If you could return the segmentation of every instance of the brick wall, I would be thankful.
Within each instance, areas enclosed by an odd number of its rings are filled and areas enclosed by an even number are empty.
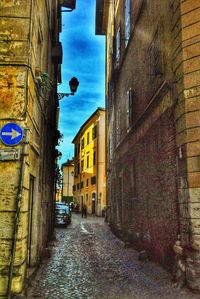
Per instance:
[[[177,203],[176,164],[175,129],[173,118],[173,107],[164,112],[159,118],[139,139],[136,143],[130,138],[128,142],[128,146],[124,145],[126,152],[122,151],[124,156],[120,156],[120,150],[117,158],[118,168],[118,174],[122,170],[123,186],[122,199],[119,191],[118,204],[119,213],[122,213],[121,224],[123,232],[134,245],[140,249],[146,249],[150,257],[154,260],[163,264],[167,267],[172,269],[174,259],[173,246],[179,232],[178,207]]]
[[[110,11],[108,23],[107,50],[107,102],[109,111],[107,122],[107,145],[112,144],[114,148],[109,148],[108,157],[109,166],[108,173],[108,188],[111,224],[118,234],[127,238],[140,248],[145,248],[153,259],[172,269],[174,258],[177,272],[177,280],[182,284],[187,283],[191,288],[199,290],[200,282],[199,268],[200,252],[200,211],[199,207],[200,197],[200,112],[200,66],[199,62],[200,50],[200,2],[196,0],[145,1],[139,0],[131,0],[131,33],[126,48],[124,36],[124,1],[119,1],[115,13],[115,21],[112,17],[113,7],[111,2],[109,7]],[[133,91],[133,126],[127,130],[127,121],[126,96],[129,89]],[[121,56],[117,68],[115,62],[115,49],[116,35],[121,25]],[[110,105],[109,86],[113,86],[112,106]],[[156,68],[152,68],[152,57],[155,58]],[[114,31],[113,41],[114,47],[112,50],[112,38],[109,34]]]

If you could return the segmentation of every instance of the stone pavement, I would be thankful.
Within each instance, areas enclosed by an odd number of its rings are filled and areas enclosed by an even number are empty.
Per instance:
[[[124,248],[123,243],[114,236],[107,225],[102,218],[90,217],[86,219],[81,218],[80,215],[73,214],[72,224],[66,228],[56,228],[56,241],[52,249],[52,257],[46,263],[42,264],[31,284],[31,286],[28,290],[27,299],[33,299],[35,298],[42,299],[46,298],[51,299],[88,299],[92,298],[99,299],[155,299],[160,298],[185,299],[200,298],[200,295],[196,295],[185,289],[180,290],[174,287],[172,283],[170,274],[160,267],[149,261],[142,262],[138,260],[138,253],[130,248]]]

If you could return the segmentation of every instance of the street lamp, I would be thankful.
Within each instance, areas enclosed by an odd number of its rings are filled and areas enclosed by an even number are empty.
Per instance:
[[[63,10],[60,12],[69,12],[73,11],[76,7],[76,0],[61,0],[61,6],[69,9],[67,10]]]
[[[69,85],[70,87],[71,93],[57,93],[58,100],[60,100],[64,97],[67,97],[71,95],[74,95],[77,90],[79,83],[78,79],[75,77],[74,77],[69,81]]]

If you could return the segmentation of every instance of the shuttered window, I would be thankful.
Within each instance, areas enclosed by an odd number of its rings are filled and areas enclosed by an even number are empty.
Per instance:
[[[126,99],[126,127],[127,131],[129,130],[133,123],[133,93],[131,89],[130,88],[127,92]]]
[[[97,184],[96,183],[96,176],[93,176],[91,179],[91,185]]]
[[[121,50],[121,31],[120,26],[117,31],[116,38],[116,66],[118,66],[120,62]]]
[[[130,25],[130,0],[126,0],[125,3],[125,47],[127,47],[129,41],[130,35],[131,26]]]
[[[94,126],[92,129],[92,137],[94,140],[97,136],[97,126]]]
[[[120,109],[118,109],[116,113],[116,143],[118,144],[120,140]]]

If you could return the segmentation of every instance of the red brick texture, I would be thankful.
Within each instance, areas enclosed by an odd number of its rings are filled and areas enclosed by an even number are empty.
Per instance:
[[[177,193],[177,185],[176,181],[177,177],[176,160],[175,131],[174,123],[173,108],[171,108],[162,115],[136,144],[132,144],[131,138],[129,138],[128,147],[124,145],[128,149],[126,153],[121,158],[119,150],[117,165],[117,173],[122,173],[122,193],[119,189],[117,198],[118,204],[114,206],[119,209],[119,218],[113,219],[116,225],[119,221],[124,235],[138,248],[147,250],[151,259],[163,264],[168,268],[172,268],[174,258],[173,247],[179,231]],[[118,183],[118,189],[120,184]]]

